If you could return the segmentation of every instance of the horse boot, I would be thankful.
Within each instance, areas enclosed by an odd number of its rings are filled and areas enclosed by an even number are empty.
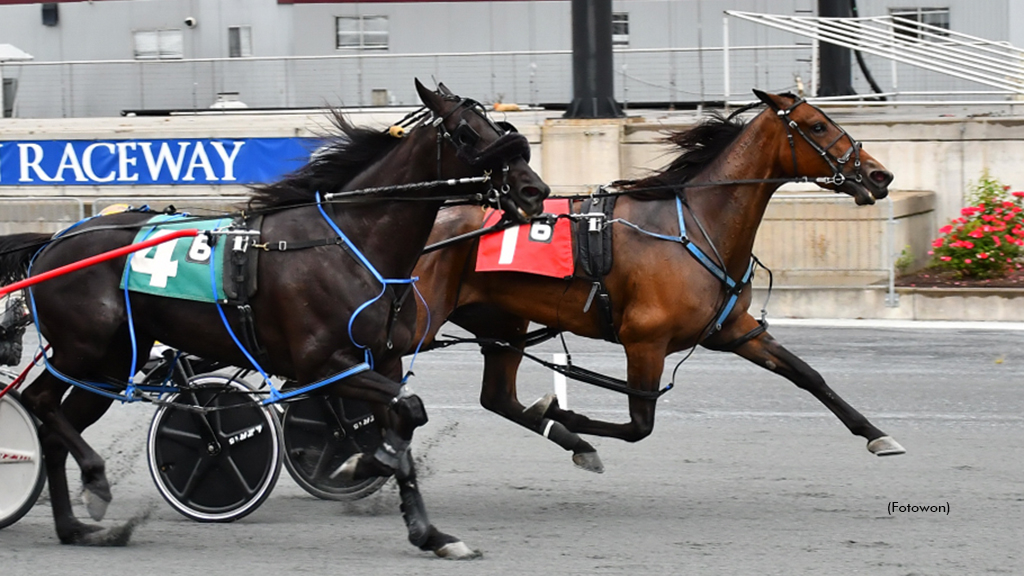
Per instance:
[[[416,481],[416,474],[410,449],[406,449],[401,456],[395,475],[400,495],[400,509],[408,531],[408,538],[411,544],[424,551],[429,551],[442,558],[460,560],[479,558],[483,554],[478,550],[472,549],[457,537],[440,531],[430,521]]]
[[[410,441],[404,439],[394,430],[389,428],[384,431],[384,437],[381,444],[372,456],[362,453],[355,454],[347,459],[337,470],[330,475],[332,479],[340,476],[346,480],[352,482],[374,477],[386,477],[403,473],[408,474],[411,466],[411,459],[404,456],[409,452]]]
[[[412,430],[427,423],[428,419],[425,408],[422,401],[417,395],[413,393],[408,385],[403,385],[398,395],[390,402],[390,408],[401,420],[401,424],[411,436]]]
[[[600,474],[604,472],[604,466],[594,447],[559,422],[545,417],[548,412],[558,408],[557,397],[553,394],[547,394],[523,410],[523,414],[529,421],[529,426],[532,430],[550,440],[566,450],[573,452],[572,460],[575,465],[582,469]]]

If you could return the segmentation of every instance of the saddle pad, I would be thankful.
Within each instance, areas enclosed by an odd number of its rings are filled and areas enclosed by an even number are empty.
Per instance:
[[[204,235],[191,238],[183,237],[136,252],[129,256],[121,285],[122,290],[127,285],[128,290],[160,296],[211,303],[215,302],[211,285],[210,260],[211,252],[215,252],[216,261],[214,269],[217,287],[217,300],[222,302],[227,299],[224,289],[223,266],[227,238],[223,235],[218,237],[215,251],[211,250]],[[209,230],[224,227],[231,223],[231,219],[174,222],[181,215],[159,215],[151,218],[135,237],[133,243],[141,242],[175,230],[195,228]]]
[[[574,268],[571,229],[570,222],[563,217],[552,222],[540,220],[483,236],[479,243],[476,266],[477,272],[502,271],[513,271],[559,278],[572,277]],[[569,199],[549,199],[544,201],[544,211],[549,214],[562,215],[569,213]],[[496,211],[489,211],[484,220],[484,227],[496,224],[502,215]]]

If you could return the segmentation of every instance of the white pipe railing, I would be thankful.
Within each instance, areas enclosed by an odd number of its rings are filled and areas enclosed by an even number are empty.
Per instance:
[[[1022,50],[1013,46],[898,17],[842,18],[825,18],[764,14],[736,11],[726,11],[727,17],[733,17],[814,39],[838,45],[945,75],[998,88],[1009,93],[1024,94],[1024,68],[1021,64]]]

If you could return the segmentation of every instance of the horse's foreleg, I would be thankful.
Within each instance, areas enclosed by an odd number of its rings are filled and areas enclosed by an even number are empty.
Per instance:
[[[401,364],[399,359],[396,364],[377,368],[392,378],[374,371],[363,372],[346,379],[332,391],[342,397],[359,399],[374,403],[377,408],[375,412],[381,423],[386,425],[382,427],[383,441],[373,455],[355,454],[333,473],[332,477],[341,476],[355,481],[375,476],[391,476],[406,462],[401,456],[408,451],[414,430],[429,421],[422,400],[407,387],[396,381],[401,372]]]
[[[428,421],[421,399],[396,381],[402,372],[400,360],[393,364],[379,368],[385,375],[375,372],[367,372],[360,374],[361,381],[348,383],[361,387],[363,391],[372,390],[385,395],[391,390],[392,395],[388,402],[378,402],[377,408],[388,406],[385,410],[374,410],[384,414],[383,440],[377,451],[371,456],[356,454],[349,458],[333,475],[339,475],[355,480],[373,476],[386,476],[394,474],[400,491],[400,508],[407,527],[409,541],[422,550],[434,552],[438,556],[451,559],[469,559],[479,557],[480,553],[470,548],[458,538],[442,532],[431,524],[416,479],[416,473],[410,445],[414,429]],[[339,392],[353,392],[354,388],[341,388]]]
[[[502,349],[488,349],[484,351],[485,365],[480,400],[483,407],[543,436],[573,454],[572,459],[575,465],[589,471],[600,473],[604,471],[603,465],[594,447],[567,428],[562,423],[544,416],[556,402],[553,395],[546,395],[529,407],[525,407],[519,402],[516,391],[516,377],[521,355],[513,351]]]
[[[853,434],[864,437],[868,441],[867,446],[868,450],[879,456],[903,454],[905,450],[901,445],[873,425],[861,414],[835,393],[826,383],[820,374],[776,341],[772,336],[765,332],[740,346],[735,353],[758,365],[783,376],[801,388],[809,392],[838,417]]]
[[[440,531],[430,521],[416,479],[416,475],[411,450],[407,450],[402,454],[403,463],[397,467],[396,478],[400,493],[400,509],[408,530],[409,541],[422,550],[434,552],[437,556],[450,559],[471,559],[481,557],[481,552],[472,549],[458,538]]]
[[[656,405],[656,400],[630,396],[629,401],[630,422],[626,423],[612,423],[594,419],[559,407],[555,401],[547,410],[545,416],[564,424],[571,432],[618,438],[630,442],[636,442],[648,436],[653,430]],[[625,343],[627,359],[627,381],[630,389],[645,392],[653,392],[658,390],[663,370],[666,347],[663,342]]]

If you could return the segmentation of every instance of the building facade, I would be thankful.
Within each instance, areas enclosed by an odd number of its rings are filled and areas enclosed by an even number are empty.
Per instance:
[[[455,91],[484,101],[563,106],[572,99],[570,0],[331,2],[316,0],[101,0],[48,3],[0,0],[0,44],[11,44],[35,57],[30,63],[0,62],[10,113],[20,117],[114,116],[126,110],[203,109],[229,92],[250,107],[282,108],[416,104],[412,78],[443,81]],[[812,41],[787,32],[724,16],[724,10],[814,16],[816,0],[614,0],[613,30],[616,98],[627,105],[689,106],[747,97],[751,89],[808,91],[815,73]],[[956,31],[1024,46],[1024,2],[1009,0],[859,0],[860,16],[898,14]],[[972,90],[978,85],[868,56],[865,61],[884,90],[898,79],[902,90]],[[852,84],[860,94],[872,91],[855,63]]]

